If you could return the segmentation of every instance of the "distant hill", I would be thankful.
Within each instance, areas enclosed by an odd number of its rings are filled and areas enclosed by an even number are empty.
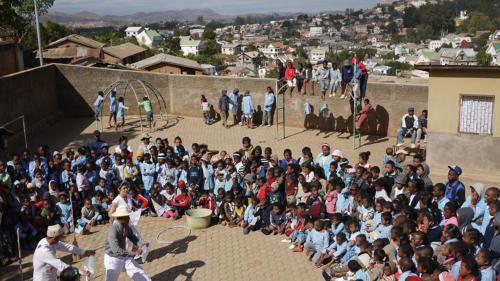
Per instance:
[[[107,15],[103,16],[90,12],[84,11],[74,14],[68,14],[60,12],[50,12],[40,18],[44,22],[48,20],[71,27],[84,27],[115,26],[123,25],[133,23],[144,23],[176,20],[181,22],[186,21],[194,22],[199,16],[203,16],[205,21],[213,19],[224,22],[232,20],[235,17],[221,15],[210,9],[187,9],[183,10],[174,10],[158,12],[144,13],[135,13],[130,15],[116,16]]]

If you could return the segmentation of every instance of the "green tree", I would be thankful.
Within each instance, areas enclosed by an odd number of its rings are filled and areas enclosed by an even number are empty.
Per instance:
[[[16,31],[20,43],[23,40],[25,35],[32,29],[32,23],[34,20],[35,15],[34,10],[34,4],[33,0],[0,0],[0,25],[8,25]],[[53,6],[54,0],[37,0],[37,6],[39,14],[40,15],[46,14],[49,8]]]
[[[214,40],[216,38],[216,34],[212,29],[208,28],[206,28],[203,33],[202,35],[202,39],[209,40]]]
[[[201,48],[202,52],[205,56],[212,56],[218,53],[218,48],[217,44],[215,40],[209,40],[203,44]]]
[[[180,38],[178,37],[170,36],[165,37],[163,43],[163,48],[165,52],[169,54],[178,56],[181,52],[180,42]]]
[[[475,50],[478,51],[482,49],[485,49],[488,41],[489,39],[489,33],[484,33],[486,34],[482,34],[478,37],[472,39],[472,42]]]
[[[384,30],[386,34],[394,34],[398,32],[398,28],[396,23],[392,21],[385,27],[385,29]]]
[[[490,54],[486,53],[487,52],[483,49],[482,49],[477,53],[476,57],[478,65],[483,66],[489,66],[491,65],[492,57]]]
[[[465,32],[475,32],[479,30],[494,30],[495,28],[495,24],[493,20],[489,17],[486,15],[476,11],[471,13],[470,17],[463,22],[460,27],[460,31],[461,30]]]
[[[295,51],[295,55],[298,57],[303,58],[307,60],[308,59],[308,55],[306,50],[301,46],[300,46],[298,47],[297,47]]]
[[[205,28],[209,28],[213,30],[217,29],[218,28],[224,27],[226,25],[220,22],[214,21],[216,20],[211,20],[210,22],[206,24]]]
[[[244,25],[245,23],[245,19],[243,17],[239,16],[237,16],[234,21],[234,24],[237,25]]]

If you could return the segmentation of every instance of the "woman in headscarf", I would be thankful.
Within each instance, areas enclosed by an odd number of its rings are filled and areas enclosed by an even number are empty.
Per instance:
[[[457,211],[457,216],[458,226],[460,231],[462,235],[469,230],[473,228],[471,224],[472,220],[474,216],[474,212],[472,208],[468,207],[464,207],[466,208],[462,208]]]
[[[484,194],[485,190],[484,188],[484,184],[480,183],[476,183],[470,186],[471,191],[469,196],[466,199],[462,207],[468,207],[472,208],[474,212],[474,216],[472,220],[472,226],[480,231],[483,218],[485,214],[485,210],[487,209],[487,205],[484,200]],[[480,225],[478,223],[481,221]]]
[[[433,188],[433,184],[432,181],[429,176],[430,172],[430,170],[429,166],[425,163],[422,163],[417,166],[417,174],[424,184],[424,191],[427,192],[432,193]]]

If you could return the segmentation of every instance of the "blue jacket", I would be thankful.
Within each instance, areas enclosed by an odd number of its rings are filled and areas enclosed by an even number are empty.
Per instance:
[[[330,174],[330,163],[333,162],[333,158],[331,154],[328,155],[325,160],[323,164],[322,162],[323,153],[319,153],[317,157],[315,162],[316,166],[322,167],[325,173],[326,179],[328,179]]]
[[[196,185],[199,187],[201,187],[203,182],[203,172],[200,166],[196,165],[198,166],[190,166],[187,172],[187,185]]]
[[[352,66],[348,67],[347,66],[343,66],[342,69],[342,80],[350,83],[354,76],[354,68]]]
[[[446,188],[445,197],[449,199],[450,200],[458,201],[459,205],[463,204],[465,200],[465,188],[462,182],[461,182],[457,180],[453,185],[450,185],[449,181],[446,181],[445,186],[446,184]],[[452,191],[456,190],[455,191],[455,192]]]
[[[347,251],[348,246],[348,242],[346,241],[345,241],[340,245],[338,245],[337,242],[332,243],[327,249],[331,255],[332,254],[335,258],[340,258],[344,256]]]
[[[310,243],[314,244],[316,251],[317,251],[323,254],[326,253],[326,250],[329,245],[329,236],[328,232],[324,230],[320,232],[319,232],[314,229],[309,232],[309,233],[306,240],[306,243]]]
[[[271,111],[275,100],[274,94],[265,92],[265,94],[264,111],[268,111],[267,112]]]
[[[220,97],[219,101],[219,105],[218,103],[219,110],[224,111],[225,111],[229,110],[229,104],[232,103],[232,102],[228,96],[224,94]]]
[[[244,96],[242,102],[243,113],[245,114],[249,114],[253,113],[254,109],[253,101],[251,96]]]

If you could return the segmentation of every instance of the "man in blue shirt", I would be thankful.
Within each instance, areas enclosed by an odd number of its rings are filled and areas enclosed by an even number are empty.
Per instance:
[[[95,149],[99,156],[102,152],[102,148],[105,144],[105,142],[104,141],[100,139],[100,132],[99,130],[95,130],[94,133],[94,139],[92,140],[88,143],[88,148],[89,146],[90,150]]]
[[[458,166],[448,166],[449,170],[448,175],[448,180],[445,184],[446,187],[445,196],[447,198],[451,201],[455,201],[461,206],[465,201],[465,188],[463,184],[459,181],[459,177],[462,173],[462,169]]]

